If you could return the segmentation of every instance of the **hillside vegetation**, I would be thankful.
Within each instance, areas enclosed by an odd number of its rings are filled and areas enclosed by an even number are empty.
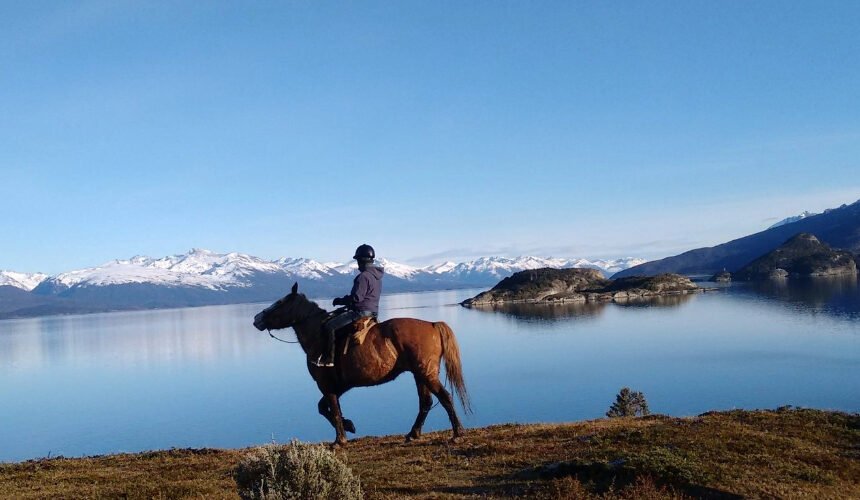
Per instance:
[[[335,452],[358,475],[369,498],[450,498],[526,496],[541,498],[739,498],[860,498],[860,415],[786,408],[773,411],[744,411],[712,412],[688,419],[657,416],[607,419],[565,424],[502,425],[469,430],[463,443],[450,444],[449,433],[431,433],[419,442],[404,444],[402,436],[360,438]],[[75,459],[57,458],[0,465],[0,498],[238,498],[232,472],[246,450],[197,450],[176,450]]]
[[[782,275],[789,276],[827,276],[852,275],[857,273],[854,257],[850,252],[831,249],[829,246],[819,241],[814,235],[802,233],[793,237],[773,251],[758,258],[737,272],[732,278],[743,280],[763,279]]]
[[[564,269],[542,268],[538,269],[520,271],[502,280],[491,289],[462,302],[467,307],[494,304],[515,303],[624,301],[631,299],[654,297],[692,293],[703,291],[687,277],[674,274],[667,274],[651,277],[631,277],[612,280],[606,279],[597,271],[592,269]]]

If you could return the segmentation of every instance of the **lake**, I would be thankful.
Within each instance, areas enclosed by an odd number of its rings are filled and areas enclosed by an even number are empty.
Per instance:
[[[767,408],[789,405],[860,411],[860,289],[856,278],[774,282],[758,285],[735,284],[715,292],[626,304],[580,304],[560,306],[515,306],[479,311],[452,305],[479,292],[468,290],[389,295],[382,300],[382,318],[408,316],[450,323],[458,338],[474,414],[462,419],[467,427],[509,422],[558,422],[602,417],[623,385],[644,392],[653,412],[680,416],[695,415],[712,409]],[[334,439],[334,431],[315,409],[320,396],[305,367],[304,356],[298,347],[277,342],[252,327],[252,317],[268,303],[127,312],[0,321],[0,462],[59,455],[75,456],[179,447],[241,447],[273,441]],[[344,414],[355,422],[359,435],[406,434],[419,407],[413,379],[407,373],[388,385],[352,390],[341,399]],[[442,407],[432,409],[425,430],[449,428]]]

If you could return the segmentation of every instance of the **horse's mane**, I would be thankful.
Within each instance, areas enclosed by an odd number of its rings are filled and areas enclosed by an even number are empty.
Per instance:
[[[309,317],[320,312],[324,312],[326,311],[315,302],[309,299],[303,294],[299,294],[296,296],[302,300],[297,300],[295,305],[297,314],[305,318]]]

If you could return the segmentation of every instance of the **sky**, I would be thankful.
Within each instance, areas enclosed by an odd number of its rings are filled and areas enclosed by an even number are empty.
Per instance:
[[[489,255],[606,258],[626,256],[656,258],[744,236],[803,210],[822,211],[860,198],[860,2],[739,1],[595,2],[129,2],[112,0],[0,2],[0,269],[55,273],[140,254],[155,256],[182,253],[193,247],[271,258],[304,256],[324,261],[346,261],[359,243],[372,243],[380,256],[417,265]]]

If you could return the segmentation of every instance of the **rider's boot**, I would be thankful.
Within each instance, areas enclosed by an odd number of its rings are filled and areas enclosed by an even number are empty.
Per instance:
[[[325,329],[327,334],[324,338],[328,341],[322,348],[320,356],[314,364],[319,367],[334,367],[335,345],[335,332],[329,329]]]

